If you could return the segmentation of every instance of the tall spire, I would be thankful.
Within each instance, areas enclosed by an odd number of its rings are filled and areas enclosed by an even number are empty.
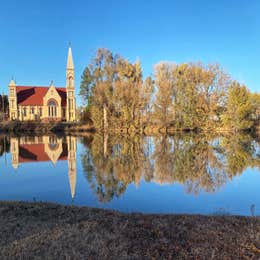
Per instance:
[[[73,62],[71,46],[69,46],[68,53],[67,61],[66,76],[66,87],[67,97],[66,116],[66,121],[75,121],[76,117],[76,107],[75,96],[74,73],[74,66]]]
[[[67,62],[67,69],[74,69],[74,67],[72,53],[71,45],[69,45],[68,53]]]
[[[12,78],[9,84],[9,86],[15,86],[16,85],[14,79]]]

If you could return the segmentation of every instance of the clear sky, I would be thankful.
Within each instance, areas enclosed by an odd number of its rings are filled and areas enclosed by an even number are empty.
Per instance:
[[[156,0],[109,0],[97,1],[91,0],[0,0],[0,91],[7,93],[9,80],[13,75],[18,85],[49,85],[52,79],[56,86],[65,86],[65,71],[68,42],[72,42],[72,47],[74,59],[76,83],[76,91],[79,92],[80,77],[84,68],[89,62],[98,47],[106,47],[132,61],[140,58],[144,71],[144,76],[153,73],[153,65],[160,61],[186,62],[191,61],[218,62],[230,73],[233,78],[245,84],[253,91],[260,91],[260,0]]]

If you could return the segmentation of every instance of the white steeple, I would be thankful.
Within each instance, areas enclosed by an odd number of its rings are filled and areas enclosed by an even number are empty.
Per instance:
[[[72,51],[71,46],[69,46],[67,60],[67,69],[74,69],[73,59],[72,55]]]
[[[74,66],[73,62],[71,46],[69,46],[68,53],[67,61],[66,76],[66,82],[67,100],[66,117],[66,121],[71,122],[76,120],[76,107],[75,94],[74,75]]]
[[[9,86],[16,86],[16,84],[14,80],[12,78],[9,84]]]

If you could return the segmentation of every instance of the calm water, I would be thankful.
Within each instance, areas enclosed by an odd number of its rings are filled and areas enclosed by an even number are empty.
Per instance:
[[[60,137],[54,136],[32,137],[0,137],[0,200],[50,201],[65,204],[84,205],[94,207],[110,208],[126,212],[224,214],[249,215],[260,215],[260,144],[250,136],[239,134],[228,137],[210,138],[206,136],[193,135],[146,137],[103,136],[97,134],[87,137]]]

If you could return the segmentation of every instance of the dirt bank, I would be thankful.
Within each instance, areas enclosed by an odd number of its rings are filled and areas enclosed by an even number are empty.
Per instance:
[[[82,207],[72,207],[46,203],[4,202],[0,202],[0,259],[123,259],[254,259],[260,259],[260,217],[212,216],[186,215],[157,215],[125,214],[112,211]]]

